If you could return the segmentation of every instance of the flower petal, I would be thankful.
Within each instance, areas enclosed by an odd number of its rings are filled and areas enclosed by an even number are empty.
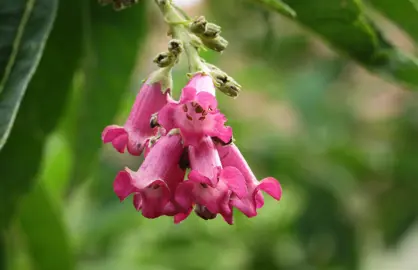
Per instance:
[[[127,133],[125,129],[123,127],[116,125],[109,125],[111,126],[107,126],[102,133],[102,139],[104,143],[108,143],[112,141],[118,137],[122,135]]]
[[[203,136],[199,134],[197,134],[193,132],[189,132],[186,130],[180,128],[180,130],[183,140],[185,146],[195,146],[197,147],[201,142],[203,140]]]
[[[216,137],[218,138],[225,143],[227,143],[231,140],[232,136],[232,128],[228,126],[225,126],[225,122],[227,121],[226,117],[218,111],[210,113],[206,117],[206,119],[204,127],[204,132],[208,135],[212,137]]]
[[[261,191],[259,191],[254,194],[254,199],[256,204],[256,208],[258,209],[263,207],[264,205],[264,197]]]
[[[112,142],[113,147],[120,153],[124,153],[126,147],[128,143],[128,134],[124,134],[120,136],[115,138]]]
[[[175,114],[175,111],[178,106],[177,104],[173,103],[167,103],[158,113],[158,123],[165,128],[167,132],[176,127],[175,118],[174,119]]]
[[[189,146],[189,158],[192,171],[189,175],[189,179],[192,180],[194,177],[196,182],[207,184],[213,187],[217,185],[219,176],[221,169],[221,164],[217,150],[216,150],[212,140],[209,136],[205,136],[196,148],[195,146]],[[201,175],[194,175],[198,172]],[[201,176],[206,178],[202,179],[200,178]]]
[[[282,195],[282,189],[280,184],[275,178],[271,177],[266,177],[268,178],[264,178],[257,187],[257,190],[261,190],[265,192],[275,199],[278,200],[280,200]]]
[[[144,149],[148,141],[148,139],[143,139],[135,140],[131,137],[127,144],[127,149],[130,154],[134,156],[140,156]]]
[[[220,174],[220,181],[224,181],[230,190],[234,193],[240,198],[241,198],[245,197],[248,193],[244,177],[238,169],[230,166],[228,167],[223,168]]]
[[[186,87],[182,89],[182,91],[179,103],[182,104],[184,104],[188,102],[192,102],[194,100],[197,93],[196,89],[191,87],[187,87],[186,85]]]
[[[187,209],[191,208],[193,204],[193,196],[192,191],[194,187],[193,183],[186,181],[187,182],[180,183],[177,188],[175,195],[175,200],[182,208]]]
[[[201,92],[197,94],[195,100],[204,110],[216,110],[218,105],[217,102],[216,98],[214,95],[207,92]]]
[[[188,211],[184,213],[179,213],[174,216],[174,223],[177,224],[181,222],[187,218],[190,214],[192,210],[192,207],[190,207]]]
[[[140,210],[142,207],[142,202],[141,195],[138,193],[136,193],[133,198],[133,204],[136,210],[139,211],[140,211]]]
[[[161,216],[166,205],[169,201],[170,193],[168,188],[164,181],[160,180],[156,180],[150,184],[147,188],[140,191],[141,195],[142,203],[142,214],[144,217],[152,219]]]
[[[212,180],[207,177],[201,174],[199,171],[195,170],[191,170],[188,176],[189,180],[195,182],[202,184],[211,185],[212,185]]]
[[[102,139],[104,143],[112,143],[113,147],[120,153],[124,153],[126,147],[128,143],[128,134],[124,127],[122,127],[115,125],[110,125],[112,126],[107,126],[102,133]]]
[[[191,78],[185,88],[190,88],[195,89],[196,92],[206,92],[211,94],[215,97],[215,88],[212,77],[206,74],[201,73],[197,73]]]
[[[221,215],[223,218],[229,225],[233,225],[233,217],[232,213],[230,214],[221,213]]]
[[[136,191],[136,189],[132,184],[132,179],[131,174],[127,171],[120,171],[116,177],[113,184],[114,191],[121,201],[122,201],[132,193]],[[130,169],[125,169],[128,170]]]
[[[255,216],[257,215],[256,206],[253,199],[253,196],[247,196],[241,199],[237,198],[232,199],[232,205],[239,209],[240,211],[248,217],[250,218]]]
[[[157,134],[158,129],[150,126],[150,120],[152,115],[160,110],[167,104],[168,100],[169,91],[163,93],[159,82],[151,83],[147,80],[142,86],[137,95],[128,118],[123,127],[114,125],[106,127],[102,134],[102,139],[104,143],[112,143],[114,147],[118,152],[123,153],[127,147],[129,152],[129,153],[136,156],[140,155],[142,153],[144,146],[149,138]]]

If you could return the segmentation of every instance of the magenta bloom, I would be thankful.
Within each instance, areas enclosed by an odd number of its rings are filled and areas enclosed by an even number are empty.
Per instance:
[[[215,89],[211,76],[200,74],[195,75],[183,89],[179,102],[169,102],[158,114],[158,122],[168,131],[174,128],[179,128],[184,140],[185,146],[192,145],[197,147],[205,135],[213,137],[217,137],[224,142],[228,142],[232,136],[232,129],[224,125],[227,119],[217,108],[217,101],[215,97]]]
[[[111,143],[118,152],[123,153],[126,148],[131,155],[140,155],[150,137],[154,136],[158,129],[150,127],[150,120],[152,115],[160,110],[163,106],[167,104],[169,95],[170,89],[162,89],[160,82],[151,83],[149,79],[147,82],[145,82],[137,95],[136,99],[129,116],[123,127],[115,125],[106,126],[102,134],[102,139],[104,143]]]
[[[235,144],[224,146],[217,146],[221,160],[223,166],[233,166],[239,170],[245,178],[248,191],[247,195],[242,198],[235,196],[231,199],[232,205],[236,207],[248,217],[253,217],[257,215],[257,209],[262,207],[264,204],[264,199],[261,191],[265,192],[277,200],[280,200],[282,193],[281,185],[275,178],[271,177],[265,178],[259,182],[239,150]]]
[[[119,172],[114,182],[114,190],[116,194],[122,201],[131,194],[134,194],[134,205],[137,210],[142,210],[142,216],[149,218],[155,218],[164,215],[175,215],[182,211],[174,201],[174,194],[179,183],[183,181],[185,172],[180,169],[178,164],[183,150],[183,146],[179,135],[175,135],[169,134],[161,138],[151,149],[138,171],[134,172],[127,168],[123,171]]]
[[[217,151],[210,137],[204,137],[198,147],[190,146],[189,151],[190,164],[192,169],[188,177],[189,180],[181,183],[177,189],[176,196],[176,200],[184,209],[190,209],[195,204],[206,207],[209,212],[213,214],[221,214],[228,223],[232,224],[232,211],[230,203],[230,199],[232,194],[238,198],[245,198],[247,195],[247,190],[244,178],[238,169],[229,166],[222,168]]]

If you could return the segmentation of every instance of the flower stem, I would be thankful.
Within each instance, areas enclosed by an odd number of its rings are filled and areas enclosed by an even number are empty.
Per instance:
[[[154,0],[159,7],[163,15],[165,20],[170,27],[172,37],[182,41],[187,58],[188,58],[189,70],[192,73],[209,71],[205,64],[201,61],[196,43],[194,39],[187,26],[188,22],[186,18],[181,14],[184,12],[180,12],[178,7],[176,7],[172,4],[172,0]]]

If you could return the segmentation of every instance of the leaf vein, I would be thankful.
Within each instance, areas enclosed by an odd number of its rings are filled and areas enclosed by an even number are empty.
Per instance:
[[[28,0],[26,4],[25,9],[23,13],[22,18],[20,21],[15,38],[13,42],[12,49],[12,51],[8,60],[7,63],[4,74],[0,82],[0,94],[2,93],[9,78],[16,60],[19,50],[23,37],[25,29],[26,26],[29,20],[31,14],[35,5],[36,0]]]

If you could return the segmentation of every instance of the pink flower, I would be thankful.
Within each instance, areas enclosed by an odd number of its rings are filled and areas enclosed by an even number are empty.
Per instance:
[[[168,215],[172,216],[184,212],[174,201],[174,197],[178,184],[183,181],[185,172],[179,168],[178,164],[182,153],[184,149],[179,135],[170,134],[160,138],[150,151],[138,171],[134,172],[127,168],[123,171],[119,172],[114,182],[114,190],[116,194],[122,201],[131,194],[134,193],[134,205],[137,210],[142,210],[142,216],[149,218],[155,218],[164,215]]]
[[[248,194],[244,197],[240,198],[235,196],[231,199],[232,205],[236,207],[248,217],[252,217],[257,215],[257,209],[262,207],[264,204],[264,199],[262,193],[259,191],[264,191],[275,199],[280,200],[282,193],[281,184],[274,178],[268,177],[259,182],[239,150],[235,144],[224,146],[217,146],[221,160],[223,166],[234,166],[241,172],[245,179],[248,191]]]
[[[168,101],[170,89],[162,89],[161,83],[157,82],[152,83],[150,79],[146,82],[145,82],[137,95],[136,99],[129,116],[123,127],[115,125],[106,126],[102,134],[102,139],[104,143],[111,143],[118,152],[123,153],[126,147],[130,154],[135,155],[140,155],[150,137],[155,135],[157,131],[157,127],[151,127],[150,122],[151,116],[162,108]]]
[[[222,168],[217,150],[215,148],[211,138],[206,136],[201,142],[198,147],[190,146],[189,151],[190,164],[192,169],[188,176],[188,181],[181,183],[177,189],[176,196],[176,200],[184,209],[190,209],[195,204],[205,207],[211,214],[221,214],[228,223],[232,224],[232,210],[230,204],[230,198],[233,193],[238,198],[244,198],[247,194],[245,180],[239,170],[233,167],[226,167]]]
[[[228,142],[232,136],[232,128],[224,126],[227,119],[217,108],[217,101],[215,97],[215,90],[213,82],[210,76],[198,73],[193,77],[182,91],[181,97],[178,103],[172,102],[168,103],[158,114],[158,122],[168,131],[174,128],[179,128],[184,140],[185,146],[192,145],[197,147],[204,136],[218,137],[221,141]]]

